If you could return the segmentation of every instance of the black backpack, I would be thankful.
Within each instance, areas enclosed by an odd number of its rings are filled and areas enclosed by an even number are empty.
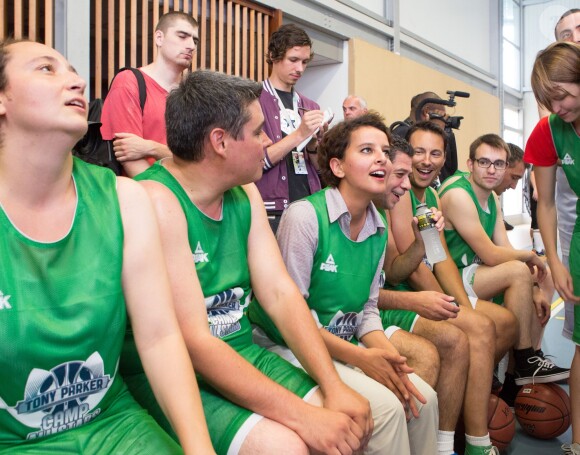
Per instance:
[[[122,166],[116,159],[113,149],[112,141],[103,139],[101,135],[100,129],[102,125],[100,121],[103,104],[103,99],[98,98],[89,102],[88,125],[88,129],[86,135],[73,147],[72,154],[87,162],[111,169],[117,175],[122,175]],[[143,112],[146,100],[146,87],[145,80],[142,73],[138,69],[130,67],[122,67],[117,74],[126,70],[130,70],[134,74],[137,79],[141,111]]]

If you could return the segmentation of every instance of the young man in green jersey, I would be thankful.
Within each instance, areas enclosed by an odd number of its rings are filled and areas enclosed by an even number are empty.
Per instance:
[[[384,211],[377,210],[371,200],[399,189],[389,184],[392,165],[389,157],[390,133],[379,115],[371,113],[340,123],[326,134],[319,148],[319,163],[323,177],[330,187],[292,204],[282,217],[277,237],[288,270],[307,302],[342,379],[374,403],[389,397],[399,396],[404,406],[412,411],[413,418],[406,428],[391,431],[409,435],[404,447],[388,444],[392,453],[407,453],[403,449],[410,446],[411,453],[426,454],[436,452],[437,400],[432,389],[407,366],[405,361],[385,336],[376,305],[387,240],[387,225]],[[249,311],[250,319],[263,329],[255,332],[264,345],[292,361],[298,363],[257,303],[252,301]],[[385,446],[372,446],[372,453],[385,453]],[[423,253],[422,243],[416,246],[421,257]],[[423,403],[420,417],[416,408]]]
[[[258,101],[262,86],[254,82],[210,71],[196,71],[188,76],[169,96],[166,111],[168,145],[174,155],[156,164],[138,177],[153,199],[158,219],[178,317],[194,365],[201,376],[200,387],[210,435],[218,453],[262,454],[315,452],[350,454],[365,447],[374,429],[368,402],[340,380],[303,299],[286,271],[258,191],[252,183],[261,176],[265,149],[270,142],[262,131],[264,118]],[[251,326],[244,310],[255,293],[311,376],[252,342]],[[405,417],[402,413],[391,417],[394,423]]]
[[[469,296],[488,300],[503,294],[504,306],[516,315],[519,325],[519,332],[513,350],[515,362],[515,384],[521,385],[531,382],[544,383],[567,379],[570,370],[560,368],[544,357],[542,352],[534,350],[540,338],[541,327],[547,323],[550,313],[550,308],[545,299],[534,301],[534,280],[531,272],[537,272],[538,281],[542,281],[546,274],[546,265],[532,250],[518,250],[511,247],[502,219],[497,196],[493,191],[502,181],[507,164],[509,151],[507,144],[496,134],[486,134],[478,138],[471,144],[467,166],[469,174],[463,173],[451,177],[444,183],[439,192],[446,221],[445,236],[450,253],[462,276],[464,286]]]
[[[171,304],[171,296],[153,209],[145,191],[131,179],[117,178],[111,171],[88,164],[72,156],[70,150],[87,130],[87,103],[84,94],[86,84],[61,54],[42,44],[22,41],[0,43],[0,259],[0,342],[3,348],[0,358],[0,452],[14,454],[110,453],[137,454],[149,453],[178,454],[183,452],[132,398],[117,370],[128,316],[131,321],[140,356],[152,386],[187,454],[214,454],[205,423],[194,374]]]
[[[394,289],[419,292],[401,292],[385,289],[381,291],[380,306],[387,309],[394,306],[414,315],[412,333],[427,338],[437,346],[441,360],[441,371],[436,388],[440,404],[440,455],[453,453],[454,429],[462,409],[466,431],[466,454],[487,453],[492,450],[487,427],[488,396],[480,391],[490,389],[495,355],[497,359],[501,358],[513,343],[517,323],[508,311],[489,302],[479,301],[478,308],[481,312],[475,312],[465,291],[457,269],[447,249],[442,232],[441,241],[448,257],[434,266],[425,259],[419,263],[406,280]],[[398,250],[405,251],[414,241],[413,235],[407,230],[419,203],[426,203],[428,207],[441,207],[436,193],[430,186],[438,175],[445,161],[445,149],[446,137],[443,130],[431,122],[422,122],[413,126],[408,133],[409,142],[414,151],[410,178],[411,192],[402,196],[400,202],[390,210],[393,242]],[[396,332],[391,339],[397,345],[408,346],[404,333]],[[467,363],[463,368],[457,353],[458,346],[464,346]],[[462,311],[450,312],[449,297],[457,303]],[[465,384],[465,394],[457,392],[457,384]],[[498,338],[493,320],[499,325]]]

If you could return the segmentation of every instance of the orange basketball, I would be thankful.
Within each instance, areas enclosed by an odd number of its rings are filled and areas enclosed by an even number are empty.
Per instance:
[[[500,450],[503,450],[509,446],[515,434],[515,421],[513,413],[507,404],[500,398],[493,394],[490,395],[488,410],[488,430],[492,444]]]
[[[522,428],[530,435],[540,439],[548,439],[556,437],[560,435],[566,431],[570,425],[570,401],[569,397],[563,389],[555,384],[527,384],[522,387],[516,398],[514,406],[517,418]]]

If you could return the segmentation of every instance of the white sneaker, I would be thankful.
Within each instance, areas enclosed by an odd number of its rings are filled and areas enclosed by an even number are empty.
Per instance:
[[[580,455],[580,444],[576,443],[571,443],[573,444],[563,444],[561,447],[563,451],[564,455]]]

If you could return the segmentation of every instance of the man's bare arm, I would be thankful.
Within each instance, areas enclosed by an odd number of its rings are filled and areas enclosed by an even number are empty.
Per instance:
[[[524,262],[528,262],[534,260],[535,253],[528,251],[515,249],[496,245],[487,235],[481,224],[476,207],[468,193],[459,188],[452,189],[445,193],[441,199],[442,208],[447,222],[450,227],[456,230],[459,234],[481,259],[483,263],[489,266],[495,266],[513,260],[518,260]],[[496,230],[498,225],[496,222]]]
[[[168,417],[179,438],[185,453],[214,453],[207,428],[194,373],[174,312],[164,258],[159,240],[159,234],[153,210],[145,192],[136,182],[121,178],[118,182],[118,191],[125,235],[123,269],[122,273],[123,287],[137,347],[146,373],[159,404]],[[143,261],[143,251],[147,251],[147,260]]]
[[[172,155],[169,149],[166,145],[151,140],[147,140],[137,135],[130,133],[116,133],[113,143],[113,150],[118,161],[122,164],[125,171],[129,177],[133,177],[144,171],[150,166],[146,158],[151,157],[158,160]]]
[[[282,424],[295,431],[309,446],[321,451],[330,450],[329,445],[354,437],[354,425],[347,416],[310,405],[263,374],[243,358],[225,342],[211,335],[209,329],[204,299],[193,262],[187,234],[187,223],[179,202],[169,190],[157,182],[142,181],[152,198],[160,227],[162,242],[170,278],[177,315],[191,359],[198,373],[228,400]]]

